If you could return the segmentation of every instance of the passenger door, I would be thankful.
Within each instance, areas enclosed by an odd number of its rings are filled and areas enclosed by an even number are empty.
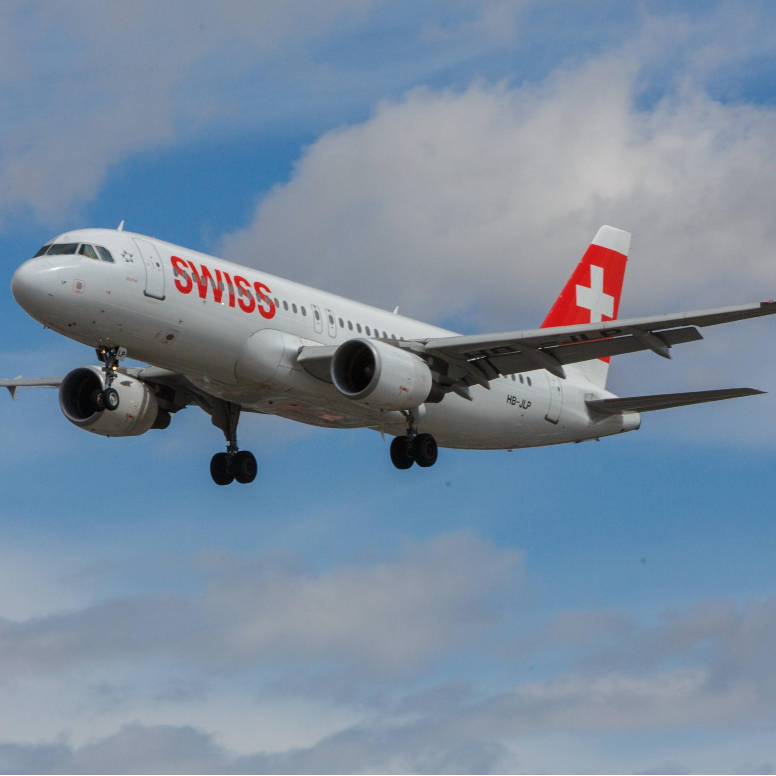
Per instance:
[[[162,301],[165,297],[165,279],[163,265],[160,255],[155,246],[147,240],[135,239],[135,243],[137,244],[145,270],[145,295]]]
[[[550,397],[550,403],[546,419],[551,422],[557,424],[561,415],[563,400],[561,381],[555,376],[545,371],[549,383]]]

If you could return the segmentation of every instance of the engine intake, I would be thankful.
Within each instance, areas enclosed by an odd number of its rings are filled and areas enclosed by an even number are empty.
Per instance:
[[[440,401],[443,395],[441,389],[434,383],[430,369],[424,360],[412,353],[381,341],[368,339],[352,339],[342,344],[335,352],[331,362],[331,379],[336,388],[348,399],[382,410],[406,410],[418,407],[425,402]]]
[[[111,437],[134,436],[143,434],[152,428],[166,428],[170,422],[170,414],[160,409],[154,392],[148,385],[137,379],[123,374],[117,375],[112,387],[118,391],[120,399],[119,408],[112,412],[96,409],[93,398],[94,392],[104,389],[104,374],[99,366],[86,366],[74,370],[67,374],[60,387],[59,394],[60,407],[66,418],[75,425],[98,435]]]

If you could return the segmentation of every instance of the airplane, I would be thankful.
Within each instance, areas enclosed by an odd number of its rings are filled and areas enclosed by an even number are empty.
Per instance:
[[[253,482],[259,470],[253,453],[237,448],[237,427],[242,413],[271,414],[318,426],[337,428],[368,428],[393,437],[389,453],[395,468],[430,467],[437,461],[438,448],[515,449],[599,439],[639,429],[643,412],[763,393],[753,389],[725,389],[621,398],[606,390],[610,357],[645,350],[670,359],[673,346],[703,339],[699,328],[776,313],[774,301],[692,312],[618,320],[619,305],[631,239],[630,233],[605,225],[598,231],[540,328],[491,334],[463,335],[326,292],[124,229],[123,220],[118,229],[83,228],[56,236],[14,272],[11,287],[16,301],[29,315],[49,329],[95,349],[100,365],[79,366],[62,377],[0,380],[15,400],[18,387],[58,388],[61,411],[72,424],[91,433],[111,437],[134,436],[169,427],[173,415],[191,405],[203,409],[226,438],[226,451],[214,454],[209,471],[216,485]],[[120,366],[129,357],[148,366]]]

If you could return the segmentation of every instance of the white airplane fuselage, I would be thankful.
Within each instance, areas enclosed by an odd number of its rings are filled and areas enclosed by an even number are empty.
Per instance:
[[[406,432],[407,420],[401,412],[377,410],[343,396],[333,384],[310,375],[296,359],[302,346],[335,346],[353,338],[418,339],[453,336],[452,332],[153,238],[116,230],[86,229],[62,234],[53,243],[87,243],[107,248],[116,262],[100,261],[80,255],[48,255],[26,261],[15,273],[12,286],[16,299],[31,316],[54,331],[88,346],[124,346],[130,358],[182,374],[202,391],[246,408],[320,426],[339,428],[367,427],[397,436]],[[612,397],[611,393],[585,379],[582,372],[569,371],[565,380],[540,370],[491,380],[489,389],[476,385],[471,388],[472,402],[451,392],[439,403],[422,405],[417,430],[433,434],[441,447],[477,449],[510,449],[589,440],[639,428],[639,414],[599,416],[588,409],[585,400]]]

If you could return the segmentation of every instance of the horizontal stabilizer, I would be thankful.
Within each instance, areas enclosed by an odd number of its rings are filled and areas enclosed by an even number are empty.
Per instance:
[[[612,415],[637,412],[645,412],[689,405],[763,394],[763,391],[749,388],[740,388],[678,393],[635,397],[590,400],[586,401],[587,406],[594,411],[608,415]]]

